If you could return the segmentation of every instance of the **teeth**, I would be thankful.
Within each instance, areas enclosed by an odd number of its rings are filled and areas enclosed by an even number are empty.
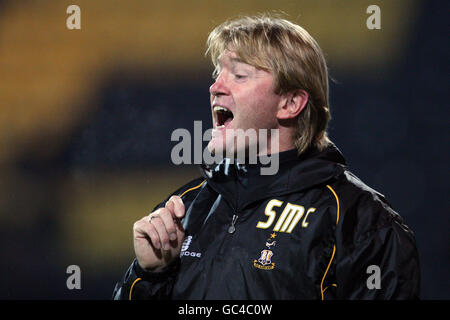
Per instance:
[[[219,125],[221,126],[217,126],[216,129],[220,129],[225,127],[225,125]]]
[[[223,111],[228,112],[230,111],[226,108],[221,106],[215,106],[213,110],[215,111],[213,112]]]

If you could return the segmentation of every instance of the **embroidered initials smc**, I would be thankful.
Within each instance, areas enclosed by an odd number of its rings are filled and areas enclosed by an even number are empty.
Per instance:
[[[276,232],[280,232],[291,233],[303,216],[304,216],[301,226],[305,229],[308,225],[307,219],[310,213],[316,212],[316,208],[309,208],[305,215],[305,210],[304,206],[287,203],[283,211],[279,217],[273,229]],[[267,205],[265,209],[265,215],[268,216],[267,221],[259,221],[256,227],[262,229],[266,229],[272,226],[276,218],[277,214],[274,210],[274,207],[280,207],[283,205],[283,201],[272,199]]]

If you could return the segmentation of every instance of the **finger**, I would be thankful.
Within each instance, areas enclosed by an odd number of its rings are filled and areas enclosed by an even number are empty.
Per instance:
[[[182,234],[177,234],[177,237],[179,237],[183,238],[184,236],[185,228],[184,230],[183,224],[181,219],[175,219],[177,220],[173,222],[175,223],[177,229],[177,233],[181,233]]]
[[[151,241],[151,242],[155,249],[161,249],[161,241],[157,231],[154,225],[150,223],[147,223],[146,227],[147,227],[148,232],[147,232]]]
[[[144,218],[134,224],[135,235],[137,238],[142,237],[140,238],[145,238],[150,241],[150,242],[156,249],[160,249],[161,247],[159,236],[154,226],[145,218]]]
[[[166,210],[162,210],[159,215],[160,218],[163,222],[166,230],[169,236],[169,240],[174,241],[172,240],[176,240],[177,236],[176,231],[177,233],[175,222],[173,217],[171,213],[167,208]]]
[[[182,218],[185,214],[185,208],[184,204],[182,200],[179,196],[172,196],[167,202],[166,204],[166,208],[170,209],[175,215],[178,218]]]
[[[166,229],[163,221],[160,215],[155,215],[153,219],[151,221],[151,225],[153,225],[159,237],[161,248],[165,250],[170,250],[169,235]]]

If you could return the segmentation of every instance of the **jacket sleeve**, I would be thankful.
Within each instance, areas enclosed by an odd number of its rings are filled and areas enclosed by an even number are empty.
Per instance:
[[[342,212],[341,220],[338,224],[336,235],[336,258],[334,271],[335,283],[329,287],[330,291],[325,293],[329,298],[370,300],[375,299],[419,299],[420,278],[419,257],[413,232],[405,225],[402,219],[389,205],[382,195],[369,194],[362,195],[349,209],[343,202],[341,207],[347,212]]]
[[[178,258],[160,272],[149,272],[142,269],[135,259],[121,280],[116,285],[113,294],[113,300],[151,300],[156,299],[161,300],[166,299],[170,299],[173,283],[177,274],[180,262],[180,258]]]

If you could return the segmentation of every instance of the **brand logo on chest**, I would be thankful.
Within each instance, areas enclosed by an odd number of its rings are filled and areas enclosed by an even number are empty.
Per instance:
[[[187,256],[198,258],[201,258],[201,253],[199,252],[188,251],[190,245],[192,241],[192,236],[188,236],[183,242],[181,249],[180,256],[180,257]]]

